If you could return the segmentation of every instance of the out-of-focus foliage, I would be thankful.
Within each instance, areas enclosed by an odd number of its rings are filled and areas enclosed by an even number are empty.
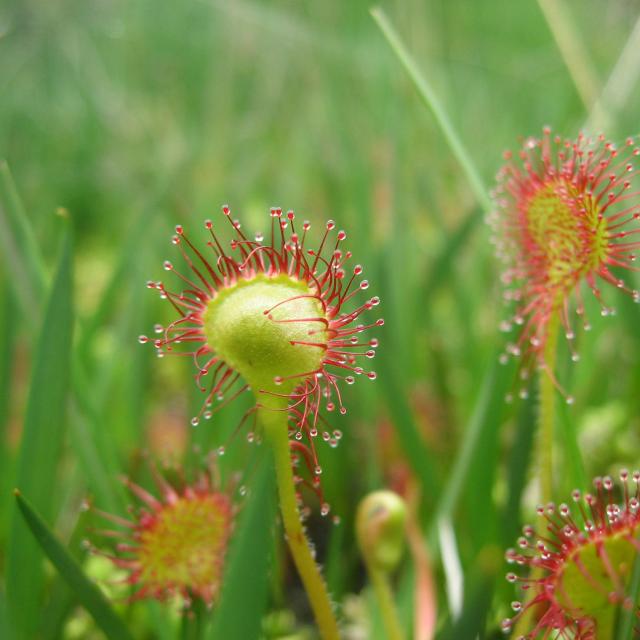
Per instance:
[[[159,360],[135,339],[172,315],[145,287],[145,280],[165,278],[162,260],[175,257],[169,239],[177,222],[199,235],[203,219],[218,217],[221,204],[228,203],[250,233],[267,230],[269,205],[291,208],[318,227],[329,217],[348,232],[349,247],[362,265],[385,318],[374,385],[365,381],[343,391],[349,414],[329,418],[344,435],[337,450],[320,445],[324,490],[340,525],[320,517],[316,503],[308,526],[332,593],[352,637],[376,637],[376,612],[367,592],[352,530],[355,507],[364,494],[410,476],[420,494],[417,517],[434,562],[439,604],[439,634],[444,638],[494,637],[513,594],[503,580],[503,550],[532,515],[527,474],[535,399],[504,405],[513,372],[496,366],[502,316],[500,274],[479,208],[454,157],[371,18],[367,2],[116,0],[5,0],[0,9],[0,155],[10,166],[25,213],[3,183],[0,195],[0,566],[11,587],[16,511],[12,491],[17,482],[50,499],[43,514],[49,526],[105,590],[116,572],[89,558],[79,543],[86,537],[105,550],[113,544],[76,527],[84,498],[110,513],[123,512],[128,503],[118,479],[122,473],[145,485],[150,477],[142,452],[196,469],[211,449],[226,446],[219,464],[222,480],[236,487],[239,504],[260,463],[261,449],[235,430],[249,402],[243,398],[195,429],[187,421],[201,401],[188,363],[178,358]],[[564,135],[574,136],[589,116],[536,1],[401,0],[381,3],[442,101],[489,190],[503,151],[549,124]],[[637,305],[608,290],[607,301],[619,310],[616,318],[603,318],[589,302],[593,331],[579,336],[580,362],[558,372],[577,400],[562,412],[557,489],[567,496],[580,472],[571,447],[580,443],[588,477],[638,465],[640,360]],[[589,57],[585,63],[603,88],[640,14],[638,0],[572,0],[565,3]],[[99,638],[101,632],[48,564],[32,590],[23,593],[37,638]],[[269,574],[269,612],[262,621],[263,637],[313,637],[311,616],[279,536]],[[43,326],[63,232],[55,211],[66,209],[73,228],[73,349],[64,340],[65,327]],[[196,638],[204,626],[166,606],[118,599],[114,607],[136,638]],[[609,138],[620,141],[636,132],[640,93],[632,91],[626,103],[610,113]],[[407,625],[412,618],[413,568],[407,557],[397,586],[400,608]],[[38,335],[67,351],[46,364],[47,381],[38,379]],[[69,393],[49,400],[46,394],[70,366]],[[41,402],[42,429],[29,429],[27,404]],[[0,637],[9,636],[7,596],[0,588]],[[42,451],[42,439],[51,444],[52,460],[21,459],[25,451]],[[462,582],[450,570],[460,563]]]

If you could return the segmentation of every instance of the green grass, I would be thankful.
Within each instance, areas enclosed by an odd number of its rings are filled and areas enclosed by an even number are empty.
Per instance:
[[[291,208],[318,227],[330,217],[347,231],[349,246],[383,304],[376,382],[344,389],[348,413],[330,420],[345,435],[336,451],[320,445],[324,490],[341,523],[336,527],[315,512],[307,525],[339,611],[358,629],[374,618],[353,536],[354,507],[368,491],[392,484],[393,469],[410,469],[419,490],[418,519],[433,562],[438,593],[438,638],[494,638],[515,594],[504,581],[503,551],[534,516],[528,468],[536,400],[504,404],[513,371],[496,365],[496,354],[503,345],[500,267],[493,255],[483,211],[504,151],[549,124],[558,132],[573,137],[590,116],[536,0],[476,2],[398,0],[379,3],[439,106],[430,112],[363,1],[295,2],[291,0],[81,2],[77,0],[8,0],[0,9],[0,159],[0,260],[0,574],[0,638],[101,638],[100,624],[83,609],[82,586],[69,591],[31,537],[12,494],[16,486],[41,517],[42,536],[62,544],[88,576],[108,592],[113,574],[80,547],[85,537],[107,550],[113,544],[77,527],[85,498],[99,508],[124,516],[131,500],[118,481],[123,473],[152,488],[143,452],[162,458],[169,440],[178,462],[193,470],[211,448],[226,445],[219,466],[224,483],[249,486],[261,471],[258,449],[233,433],[250,400],[243,398],[195,429],[188,422],[201,403],[187,360],[156,357],[136,339],[172,317],[170,308],[145,288],[145,281],[166,278],[161,261],[176,258],[169,239],[177,222],[199,237],[203,219],[217,216],[227,202],[249,232],[267,229],[269,206]],[[590,477],[640,465],[640,373],[639,308],[610,289],[605,299],[619,309],[616,318],[601,318],[593,301],[587,304],[594,331],[579,334],[581,362],[562,366],[559,374],[577,401],[561,411],[557,436],[559,503]],[[310,612],[278,531],[267,501],[259,508],[238,498],[247,508],[245,520],[268,519],[255,541],[266,548],[257,555],[245,526],[236,537],[259,573],[255,603],[243,610],[242,585],[252,579],[251,567],[234,557],[229,592],[219,619],[264,629],[265,637],[314,638]],[[564,2],[601,93],[637,21],[640,5],[622,1],[572,0]],[[137,638],[211,638],[216,626],[192,624],[155,604],[119,599],[108,611]],[[624,88],[624,96],[601,94],[612,140],[638,132],[639,92]],[[452,615],[437,523],[450,521],[464,581],[462,616]],[[413,566],[408,555],[397,578],[399,607],[412,620]],[[628,54],[615,79],[636,77],[635,59]]]

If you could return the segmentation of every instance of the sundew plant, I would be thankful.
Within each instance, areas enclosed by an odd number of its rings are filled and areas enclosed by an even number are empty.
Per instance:
[[[0,568],[0,639],[5,640],[469,640],[627,640],[640,637],[640,195],[640,4],[631,1],[539,0],[476,2],[291,2],[284,0],[83,3],[8,0],[0,9]]]

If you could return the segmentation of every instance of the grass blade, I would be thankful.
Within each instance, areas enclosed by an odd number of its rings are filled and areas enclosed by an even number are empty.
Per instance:
[[[3,589],[0,587],[0,638],[12,638],[13,636],[10,630],[9,621],[7,613],[6,596]]]
[[[46,289],[46,273],[42,257],[16,188],[7,163],[3,159],[0,163],[0,245],[7,270],[15,284],[15,293],[22,310],[24,319],[31,325],[35,325],[39,316],[37,312],[40,308]]]
[[[537,407],[536,403],[530,400],[522,403],[516,426],[516,433],[508,461],[506,477],[507,481],[508,493],[503,515],[501,538],[503,546],[510,546],[518,535],[520,528],[520,507],[522,496],[526,486],[527,479],[534,442],[535,422]]]
[[[251,484],[251,492],[243,509],[239,524],[235,531],[224,580],[224,585],[219,604],[216,610],[212,625],[206,637],[210,640],[222,639],[229,640],[241,640],[260,637],[261,619],[267,603],[268,585],[268,577],[276,511],[275,489],[273,464],[270,456],[263,458]]]
[[[615,121],[632,94],[640,76],[640,18],[639,16],[630,35],[597,100],[584,126],[585,130],[590,131],[597,130],[607,124],[606,120],[602,121],[603,114],[609,114],[611,119]]]
[[[176,632],[173,622],[170,617],[170,613],[162,603],[156,600],[150,599],[146,601],[147,616],[152,636],[158,640],[175,640]]]
[[[53,284],[35,354],[16,474],[16,485],[29,493],[37,507],[49,518],[53,515],[52,494],[64,431],[67,395],[69,387],[73,316],[72,305],[72,248],[71,231],[67,228],[56,277]],[[41,593],[44,579],[42,565],[33,540],[27,533],[24,523],[14,511],[11,524],[7,562],[7,577],[9,608],[17,637],[32,638],[37,624]]]
[[[482,444],[496,429],[495,425],[499,423],[506,404],[504,399],[505,393],[512,378],[512,366],[499,364],[497,354],[492,357],[492,363],[483,379],[482,387],[469,423],[465,431],[462,444],[450,474],[450,479],[444,490],[432,527],[431,538],[435,540],[435,529],[439,520],[450,518],[467,483],[470,470],[481,463],[484,453]]]
[[[41,623],[38,636],[39,640],[58,640],[65,635],[64,630],[66,625],[73,616],[77,601],[75,595],[63,577],[58,573],[48,586],[48,600],[42,610],[41,617]],[[77,507],[73,506],[75,516],[77,514],[77,519],[69,537],[65,539],[67,553],[81,565],[86,552],[83,542],[86,538],[89,524],[91,511],[87,509],[81,509],[77,513]],[[69,485],[77,484],[76,478],[71,477],[68,482]],[[75,475],[81,475],[82,471],[77,468]],[[65,511],[64,505],[60,511]],[[64,516],[59,519],[64,521]]]
[[[28,527],[42,550],[75,594],[78,600],[92,616],[97,624],[110,640],[130,640],[131,636],[121,619],[115,614],[110,605],[96,585],[91,582],[84,574],[80,566],[53,534],[44,521],[27,501],[18,491],[16,497],[17,506]]]
[[[35,333],[38,329],[37,322],[40,317],[39,311],[41,304],[46,295],[47,281],[42,254],[36,242],[32,225],[27,217],[19,197],[8,166],[5,161],[0,161],[0,250],[0,259],[4,259],[6,271],[12,275],[6,281],[10,291],[20,305],[31,332]],[[84,394],[88,386],[80,358],[74,357],[74,368],[78,373],[73,380],[77,403],[83,405],[74,417],[74,444],[93,490],[101,499],[103,504],[113,507],[118,502],[113,492],[108,485],[108,475],[105,468],[103,451],[99,451],[91,440],[92,435],[101,434],[98,423],[87,407],[90,398]],[[7,313],[7,321],[11,320]]]
[[[451,270],[456,263],[461,251],[473,234],[479,223],[483,221],[483,217],[479,209],[475,209],[467,215],[444,243],[430,265],[427,278],[421,288],[419,295],[422,300],[430,300],[440,287],[449,281]],[[421,314],[423,308],[418,307]]]
[[[415,61],[407,49],[383,10],[379,8],[373,8],[370,13],[393,51],[408,74],[423,102],[432,113],[454,155],[460,164],[479,203],[487,213],[491,212],[493,207],[486,188],[467,150],[433,89],[426,79],[420,72]]]
[[[628,596],[634,606],[627,608],[620,607],[620,611],[617,623],[617,629],[616,640],[625,640],[634,637],[634,624],[637,619],[637,608],[640,596],[640,557],[636,556],[634,563],[628,590]]]
[[[8,445],[10,436],[10,417],[11,399],[14,392],[14,377],[12,376],[17,332],[16,324],[10,313],[2,313],[0,317],[0,467],[3,471],[0,475],[0,548],[4,545],[6,539],[8,523],[8,515],[11,504],[10,499],[15,460]],[[14,303],[15,298],[6,281],[0,278],[0,308],[10,309]]]
[[[444,629],[438,636],[443,640],[449,640],[472,639],[490,637],[482,635],[486,625],[487,613],[490,607],[495,579],[481,571],[472,571],[467,577],[464,599],[465,605],[460,617],[453,621],[450,627]]]
[[[390,326],[398,326],[392,321],[377,329],[377,335],[384,346],[376,355],[380,389],[380,393],[384,394],[387,407],[399,441],[405,455],[414,472],[420,480],[426,496],[439,496],[439,484],[437,476],[435,462],[429,450],[425,445],[417,428],[415,419],[406,390],[408,386],[405,373],[397,355],[402,347],[397,337],[397,330],[391,331]],[[377,279],[381,286],[381,291],[392,291],[393,284],[390,278],[393,270],[390,266],[390,260],[380,257]]]
[[[570,415],[566,403],[559,403],[558,414],[558,429],[562,446],[561,451],[564,458],[567,478],[571,483],[570,490],[578,488],[587,487],[589,483],[578,439],[577,429],[574,418]]]
[[[158,203],[154,200],[153,205],[148,205],[132,226],[126,235],[119,257],[110,279],[106,285],[95,310],[83,325],[77,348],[80,360],[85,364],[89,363],[91,349],[97,333],[106,322],[119,303],[123,303],[117,299],[122,296],[123,282],[133,274],[138,275],[140,264],[146,255],[145,250],[140,248],[140,238],[146,237],[150,245],[153,238],[148,238],[148,232]],[[142,284],[138,285],[142,291]]]
[[[15,344],[16,325],[10,313],[4,313],[0,319],[0,438],[4,442],[2,435],[8,420],[11,394],[12,390],[12,367]],[[0,306],[5,309],[12,309],[14,297],[5,281],[0,280]],[[0,450],[0,463],[5,455],[5,450]]]
[[[598,95],[598,80],[595,74],[590,60],[589,51],[581,39],[576,29],[576,22],[570,14],[568,9],[561,0],[538,0],[538,4],[543,14],[581,99],[588,112],[595,103]]]
[[[401,383],[402,374],[391,356],[385,351],[381,350],[378,355],[378,369],[380,377],[380,387],[385,396],[398,438],[409,463],[420,480],[427,495],[438,495],[439,485],[434,462],[417,429],[414,416],[407,400],[405,389]],[[385,344],[392,343],[387,337],[389,332],[380,331],[380,335],[384,336]]]

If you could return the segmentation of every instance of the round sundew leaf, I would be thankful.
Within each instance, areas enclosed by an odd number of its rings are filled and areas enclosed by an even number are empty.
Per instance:
[[[566,288],[568,293],[574,288],[576,279],[598,269],[607,257],[607,226],[602,220],[598,220],[598,208],[591,195],[580,193],[562,180],[552,181],[537,191],[527,205],[526,232],[537,245],[546,267],[550,287]],[[586,222],[584,225],[576,225],[576,213],[568,203],[578,199],[582,205],[580,210]]]
[[[230,527],[231,514],[228,499],[224,494],[206,493],[179,497],[156,512],[148,525],[140,530],[138,557],[141,568],[140,581],[144,588],[154,591],[163,591],[169,585],[186,590],[207,599],[210,593],[215,594],[221,582],[221,575]]]
[[[280,208],[271,208],[272,242],[264,244],[262,234],[249,241],[226,205],[222,212],[234,230],[235,237],[227,250],[214,231],[212,220],[204,222],[211,238],[202,252],[186,235],[182,226],[178,224],[171,243],[178,248],[190,272],[186,275],[178,272],[171,261],[165,261],[164,270],[175,273],[186,286],[175,292],[161,281],[147,280],[147,287],[171,303],[180,316],[166,326],[156,325],[153,330],[159,337],[138,336],[139,343],[152,343],[160,357],[167,355],[192,355],[197,370],[196,382],[206,397],[199,413],[190,420],[194,426],[212,414],[214,401],[229,402],[249,387],[259,399],[256,404],[285,410],[288,398],[294,401],[290,407],[296,419],[297,433],[314,435],[322,403],[329,412],[335,409],[346,414],[339,385],[353,383],[358,375],[373,381],[377,378],[376,372],[368,369],[368,361],[375,357],[378,339],[358,336],[369,329],[385,325],[382,317],[366,324],[356,320],[380,304],[380,297],[373,296],[358,304],[353,299],[370,286],[368,280],[360,278],[364,270],[360,264],[347,265],[354,255],[340,246],[347,236],[329,219],[316,250],[304,246],[311,223],[296,224],[293,210],[283,214]],[[210,260],[210,248],[217,257]]]
[[[325,349],[310,343],[327,346],[326,313],[317,299],[306,284],[285,275],[274,277],[259,275],[248,281],[240,280],[211,300],[204,315],[204,330],[208,345],[215,350],[226,364],[238,372],[256,389],[266,389],[274,391],[274,378],[281,378],[286,381],[283,388],[297,383],[295,377],[320,369]]]
[[[560,604],[568,611],[575,612],[575,618],[583,616],[594,620],[599,638],[611,637],[616,615],[616,604],[620,603],[620,593],[625,593],[625,589],[630,577],[637,551],[633,544],[626,538],[626,531],[615,535],[597,539],[581,547],[566,565],[556,584],[556,596]]]
[[[505,153],[506,162],[497,174],[497,185],[494,192],[495,212],[490,217],[497,254],[506,267],[502,277],[505,300],[514,303],[514,313],[504,324],[507,328],[522,327],[506,353],[517,357],[529,371],[545,361],[544,351],[550,334],[550,322],[560,312],[567,340],[571,343],[575,336],[574,322],[567,310],[575,308],[585,329],[589,328],[581,288],[589,288],[600,306],[602,315],[611,315],[612,309],[606,306],[600,285],[605,283],[625,292],[638,302],[640,295],[631,278],[623,276],[623,269],[633,271],[635,242],[629,242],[629,236],[638,233],[638,219],[633,201],[638,198],[631,181],[638,171],[635,167],[639,151],[632,137],[619,147],[602,136],[592,139],[581,134],[576,139],[564,139],[545,127],[541,138],[527,138],[518,154]]]

